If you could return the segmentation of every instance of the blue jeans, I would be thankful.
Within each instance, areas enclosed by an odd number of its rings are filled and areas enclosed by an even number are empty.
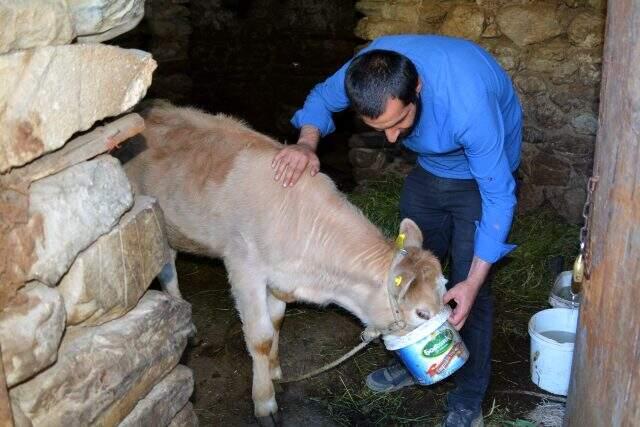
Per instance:
[[[481,198],[476,181],[472,179],[452,179],[438,177],[428,172],[418,165],[406,178],[401,194],[400,211],[402,218],[409,218],[416,222],[423,234],[424,240],[423,247],[433,252],[440,260],[443,265],[450,259],[450,271],[447,289],[466,279],[469,271],[474,254],[475,221],[481,220]],[[494,302],[489,283],[485,282],[479,292],[461,332],[461,336],[470,353],[468,361],[454,375],[456,388],[448,394],[448,404],[450,410],[459,407],[475,410],[480,408],[489,383],[491,366],[491,348],[494,312]]]

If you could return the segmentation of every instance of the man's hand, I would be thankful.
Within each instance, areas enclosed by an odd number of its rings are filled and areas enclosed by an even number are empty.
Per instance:
[[[448,320],[453,325],[456,330],[460,330],[463,326],[468,316],[480,289],[488,275],[491,265],[478,257],[474,256],[467,279],[457,284],[445,293],[442,301],[446,304],[453,300],[457,304]]]
[[[444,302],[445,304],[452,300],[456,302],[456,306],[448,320],[456,330],[460,330],[463,326],[470,312],[480,287],[466,279],[465,281],[459,283],[445,293],[444,298]]]
[[[275,171],[274,178],[277,182],[282,178],[283,187],[294,186],[308,165],[312,177],[319,172],[320,166],[320,162],[315,152],[320,137],[320,133],[318,129],[312,126],[303,126],[298,143],[294,145],[287,146],[280,151],[274,158],[272,162],[272,167]]]

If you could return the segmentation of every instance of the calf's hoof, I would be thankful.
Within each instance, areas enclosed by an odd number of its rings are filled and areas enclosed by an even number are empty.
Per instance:
[[[259,426],[264,427],[282,427],[282,417],[280,413],[276,412],[266,416],[256,417]]]

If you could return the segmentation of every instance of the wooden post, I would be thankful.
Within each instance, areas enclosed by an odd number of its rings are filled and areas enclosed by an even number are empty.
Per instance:
[[[572,426],[640,426],[640,0],[609,0],[603,67],[603,78],[601,91],[600,124],[597,140],[594,173],[599,179],[593,197],[590,246],[591,250],[591,277],[584,283],[582,304],[573,364],[573,378],[570,386],[565,424]]]
[[[23,183],[30,183],[61,171],[76,164],[94,157],[107,151],[117,148],[119,144],[143,131],[145,126],[143,118],[134,112],[105,125],[99,127],[68,142],[60,149],[35,160],[27,165],[17,168],[4,175],[0,175],[0,183],[6,187]]]
[[[7,388],[3,365],[2,360],[2,354],[0,348],[0,427],[14,427],[12,412],[10,403],[9,394]]]

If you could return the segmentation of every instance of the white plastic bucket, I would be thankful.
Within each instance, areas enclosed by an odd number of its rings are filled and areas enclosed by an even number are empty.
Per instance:
[[[567,395],[570,378],[578,316],[578,310],[565,308],[553,308],[540,311],[530,318],[528,329],[531,339],[531,349],[530,364],[532,381],[539,387],[549,392],[560,395]]]
[[[571,292],[571,285],[573,272],[570,270],[562,272],[557,276],[549,296],[549,303],[552,307],[559,308],[579,308],[581,295],[580,294],[574,295]]]
[[[401,336],[387,335],[383,336],[383,340],[387,349],[395,352],[418,382],[423,385],[429,385],[446,378],[462,366],[470,356],[458,332],[451,326],[447,320],[451,312],[450,307],[446,306],[441,312],[405,335]]]

